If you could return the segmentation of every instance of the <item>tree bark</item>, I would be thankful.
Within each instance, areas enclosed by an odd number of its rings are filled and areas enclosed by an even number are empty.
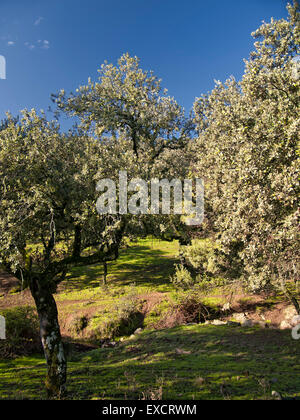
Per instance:
[[[107,283],[107,262],[104,261],[103,264],[104,271],[103,276],[103,285],[106,285]]]
[[[35,302],[40,322],[40,334],[46,360],[47,364],[47,373],[45,382],[48,398],[60,398],[65,394],[66,388],[67,364],[64,352],[58,319],[58,315],[56,303],[49,283],[40,279],[31,279],[30,285],[31,292]]]

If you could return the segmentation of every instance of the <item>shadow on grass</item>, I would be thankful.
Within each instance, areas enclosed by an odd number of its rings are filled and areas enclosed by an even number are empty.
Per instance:
[[[189,400],[218,399],[270,399],[272,390],[280,392],[285,398],[300,399],[300,345],[292,339],[290,331],[268,330],[254,328],[244,329],[237,327],[193,325],[164,330],[145,332],[135,339],[125,341],[115,348],[98,349],[81,355],[69,362],[68,399],[137,399],[150,395],[156,395],[161,386],[163,399],[185,399]],[[37,364],[38,360],[31,359],[32,369],[20,359],[7,364],[0,362],[0,398],[19,398],[21,393],[24,398],[41,398],[44,392],[41,383],[46,367]]]
[[[169,277],[177,260],[173,257],[167,256],[163,250],[150,248],[151,246],[137,244],[133,245],[126,249],[121,250],[118,260],[108,263],[108,284],[113,281],[114,285],[127,285],[133,283],[137,285],[152,286],[164,285],[169,283]],[[96,288],[103,284],[103,266],[101,263],[91,266],[87,266],[74,268],[64,283],[64,287],[65,291],[70,291],[81,290],[89,288]]]
[[[219,327],[198,325],[145,333],[136,339],[114,350],[101,349],[82,357],[79,363],[89,368],[90,386],[90,393],[84,397],[93,398],[100,397],[137,399],[144,393],[162,386],[164,399],[270,399],[273,388],[287,397],[300,399],[300,369],[299,360],[300,352],[299,345],[292,339],[289,331],[250,329],[223,326]],[[76,393],[76,368],[72,375],[70,390]],[[97,377],[98,372],[104,380]],[[99,373],[99,361],[102,365]]]

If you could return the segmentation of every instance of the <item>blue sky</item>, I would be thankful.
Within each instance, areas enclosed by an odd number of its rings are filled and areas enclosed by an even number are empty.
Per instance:
[[[26,108],[47,109],[51,104],[50,95],[63,88],[68,92],[87,82],[88,77],[97,79],[97,70],[105,60],[115,63],[122,54],[127,52],[140,58],[142,67],[146,70],[153,70],[157,76],[163,79],[163,84],[176,99],[189,112],[196,97],[212,89],[214,85],[214,78],[223,81],[231,75],[240,78],[244,68],[243,58],[247,58],[253,47],[253,40],[250,34],[261,24],[262,20],[269,21],[271,17],[280,18],[287,16],[285,0],[86,0],[0,0],[0,55],[5,57],[7,65],[7,80],[0,80],[0,121],[8,110],[15,115],[20,110]]]

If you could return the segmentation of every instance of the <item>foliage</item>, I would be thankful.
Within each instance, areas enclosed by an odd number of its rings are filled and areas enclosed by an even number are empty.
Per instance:
[[[0,314],[6,318],[6,340],[0,340],[0,358],[10,358],[23,355],[35,354],[41,352],[41,346],[39,332],[39,324],[37,316],[33,308],[28,306],[24,306],[20,307],[16,307],[4,310],[1,310]]]
[[[191,267],[196,273],[203,274],[213,274],[217,273],[218,269],[215,262],[215,253],[216,245],[208,240],[192,240],[191,244],[186,246],[182,247],[183,251],[183,257],[187,265]]]
[[[29,286],[40,318],[41,338],[47,363],[46,386],[50,397],[63,395],[65,391],[66,365],[55,300],[53,296],[58,284],[64,279],[68,269],[73,266],[89,265],[97,262],[115,260],[118,256],[119,246],[125,227],[125,219],[109,215],[101,217],[95,209],[96,191],[94,177],[97,171],[97,157],[99,149],[95,139],[74,131],[66,135],[62,135],[57,124],[46,120],[44,116],[40,116],[34,110],[23,113],[20,123],[9,116],[5,128],[0,131],[0,174],[2,181],[0,185],[0,261],[9,273],[13,273],[22,283],[22,287]]]
[[[7,127],[0,132],[0,174],[3,181],[0,186],[2,199],[0,206],[0,260],[10,271],[14,271],[18,278],[27,281],[30,277],[30,272],[41,272],[46,281],[55,283],[54,278],[64,272],[68,266],[81,263],[80,258],[84,258],[84,264],[90,263],[88,255],[81,257],[84,250],[91,250],[91,246],[99,246],[101,253],[92,257],[91,262],[103,259],[105,254],[110,258],[109,248],[113,241],[115,227],[120,229],[120,220],[100,218],[95,209],[96,194],[94,177],[97,171],[97,145],[94,139],[73,134],[68,136],[59,134],[59,126],[48,122],[33,111],[25,111],[19,125],[9,117]],[[32,244],[42,244],[33,248]]]
[[[244,280],[250,290],[257,292],[281,289],[300,313],[299,297],[299,178],[300,142],[299,95],[300,79],[298,65],[300,38],[300,22],[299,5],[295,2],[294,6],[288,6],[289,18],[265,23],[253,34],[256,41],[241,82],[231,78],[224,83],[218,82],[211,93],[196,99],[194,106],[194,120],[186,118],[183,108],[161,88],[161,81],[151,73],[140,69],[138,58],[123,54],[116,67],[105,62],[101,68],[99,80],[78,88],[76,94],[67,96],[64,91],[53,97],[59,111],[80,119],[80,126],[67,134],[61,134],[59,125],[32,111],[24,110],[20,119],[9,116],[0,126],[0,263],[20,280],[22,287],[29,286],[35,301],[41,322],[41,334],[49,372],[53,375],[53,388],[58,396],[64,387],[66,367],[53,294],[68,271],[117,259],[125,231],[131,237],[151,235],[171,241],[176,238],[182,246],[182,264],[176,266],[171,282],[177,289],[187,291],[168,313],[163,327],[188,322],[202,322],[209,317],[218,315],[216,310],[203,303],[198,294],[223,284],[223,280],[212,276],[226,275],[227,279]],[[198,237],[209,236],[209,241],[191,241],[193,231],[186,228],[180,216],[154,215],[118,216],[114,215],[100,216],[95,209],[97,179],[109,178],[117,182],[119,169],[126,169],[130,177],[141,177],[149,182],[150,178],[183,178],[189,176],[204,178],[206,187],[206,220],[203,228],[198,229]],[[36,350],[37,324],[32,309],[18,308],[6,314],[10,339],[0,346],[1,358]],[[111,338],[132,333],[144,320],[137,294],[128,294],[115,305],[113,312],[95,332],[95,338]],[[87,318],[80,315],[73,323],[77,334],[87,327]],[[154,266],[151,275],[155,281],[160,281]],[[132,248],[131,259],[135,261],[137,248]],[[161,256],[158,252],[153,259],[157,262]],[[193,138],[196,125],[197,139]]]
[[[186,146],[193,135],[194,124],[191,119],[186,117],[183,108],[171,97],[167,95],[167,89],[162,89],[161,82],[152,72],[144,71],[140,66],[140,60],[125,53],[119,59],[117,65],[104,63],[99,70],[99,79],[96,83],[90,79],[87,85],[78,87],[75,94],[67,95],[64,90],[53,96],[59,112],[64,112],[66,115],[79,118],[81,127],[87,135],[91,135],[98,140],[99,147],[97,179],[111,178],[118,184],[120,170],[126,170],[128,179],[141,178],[149,183],[151,178],[166,179],[170,180],[176,178],[184,179],[187,175],[192,154]],[[157,214],[159,215],[139,215],[129,217],[127,231],[128,235],[136,235],[140,236],[150,234],[169,240],[188,236],[186,226],[178,215],[173,216]]]
[[[198,162],[193,168],[194,173],[205,178],[206,184],[207,210],[212,212],[211,217],[214,221],[213,231],[217,233],[219,261],[230,276],[242,276],[253,290],[267,290],[271,287],[281,288],[287,293],[287,283],[291,280],[297,283],[299,279],[299,146],[300,121],[299,116],[299,93],[300,79],[294,76],[294,59],[299,53],[300,37],[299,8],[296,2],[293,7],[288,5],[289,18],[263,24],[253,35],[256,39],[255,50],[246,64],[244,76],[240,84],[232,78],[223,83],[219,82],[210,94],[197,99],[194,106],[198,135],[195,152],[198,156]],[[295,296],[289,295],[293,302],[297,306]]]
[[[177,264],[176,266],[175,264],[175,271],[174,275],[170,278],[171,281],[175,287],[181,289],[186,290],[190,288],[194,285],[195,281],[192,276],[190,272],[182,265],[181,264]]]
[[[132,150],[136,158],[144,159],[142,155],[146,155],[144,161],[153,164],[154,160],[167,148],[180,148],[186,141],[192,125],[190,120],[186,120],[182,109],[173,98],[167,96],[167,91],[161,89],[161,81],[151,72],[145,72],[139,66],[139,61],[138,57],[132,57],[127,53],[120,57],[117,67],[105,62],[99,71],[99,82],[89,81],[88,85],[79,87],[76,94],[67,96],[64,91],[53,97],[59,108],[72,115],[79,117],[85,128],[92,129],[97,136],[101,138],[105,133],[130,140]]]
[[[88,326],[89,320],[86,315],[78,315],[73,319],[72,324],[69,330],[77,335],[80,335],[87,326]]]

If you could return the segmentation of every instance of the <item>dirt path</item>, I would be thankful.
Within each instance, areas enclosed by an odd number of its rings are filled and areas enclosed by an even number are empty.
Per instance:
[[[3,271],[0,271],[0,309],[3,309],[15,306],[33,305],[33,300],[29,290],[26,290],[20,293],[10,294],[11,291],[19,286],[19,283],[17,279],[11,275]]]

